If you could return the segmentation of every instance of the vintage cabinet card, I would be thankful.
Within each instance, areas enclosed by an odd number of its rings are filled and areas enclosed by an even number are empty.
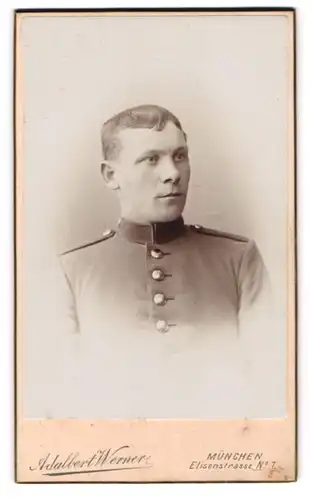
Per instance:
[[[296,368],[295,177],[295,23],[293,9],[185,10],[15,11],[16,367],[16,478],[18,482],[294,481],[296,477],[295,372]]]

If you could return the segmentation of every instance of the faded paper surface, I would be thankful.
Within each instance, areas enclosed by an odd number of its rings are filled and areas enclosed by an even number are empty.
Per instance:
[[[193,74],[201,86],[210,82],[208,90],[216,96],[212,74],[234,73],[224,58],[226,43],[209,60],[210,64],[204,67],[194,65],[191,72],[185,63],[179,75],[188,92],[176,92],[173,100],[173,85],[176,82],[176,59],[174,69],[165,59],[166,79],[159,88],[152,74],[142,82],[136,81],[140,73],[139,56],[119,79],[120,63],[126,60],[122,53],[124,41],[115,46],[119,64],[110,78],[102,107],[108,113],[129,100],[162,99],[167,107],[173,106],[188,127],[195,164],[216,165],[207,172],[197,169],[186,215],[194,221],[248,235],[257,239],[271,276],[278,300],[279,320],[273,348],[280,351],[275,373],[267,373],[263,366],[262,378],[276,377],[279,384],[279,399],[274,407],[262,407],[257,416],[266,420],[244,420],[244,413],[232,404],[220,421],[207,420],[204,412],[182,421],[183,415],[168,414],[169,420],[141,420],[108,421],[89,414],[86,420],[63,420],[64,414],[53,418],[53,411],[44,406],[58,397],[61,383],[54,368],[46,382],[47,359],[40,355],[53,332],[45,319],[50,312],[38,294],[56,250],[88,240],[106,224],[112,225],[117,211],[112,199],[103,196],[94,175],[98,161],[98,127],[103,117],[97,101],[115,61],[112,55],[92,83],[78,71],[73,55],[93,70],[92,61],[96,61],[104,50],[100,34],[126,26],[127,16],[105,17],[100,14],[82,19],[82,24],[77,24],[79,16],[70,16],[65,30],[61,23],[68,17],[59,15],[20,17],[17,24],[17,107],[16,107],[16,147],[17,147],[17,348],[18,387],[18,481],[184,481],[239,480],[292,480],[295,475],[295,394],[294,394],[295,336],[295,305],[294,305],[294,139],[293,139],[293,28],[292,13],[238,16],[242,23],[236,32],[248,34],[254,18],[255,25],[267,22],[252,39],[252,50],[259,54],[264,32],[266,47],[281,33],[273,57],[255,61],[251,82],[259,79],[259,85],[246,87],[260,93],[247,95],[241,82],[249,73],[236,75],[236,81],[231,81],[231,93],[226,94],[227,78],[221,79],[227,107],[231,103],[231,110],[216,107],[213,111],[211,98],[201,118],[196,115],[198,107],[191,110],[186,99],[194,82],[187,74]],[[211,14],[208,35],[225,41],[232,26],[232,12],[225,22]],[[196,24],[198,16],[187,18],[185,23],[172,28],[180,34],[199,32],[197,50],[206,34],[204,22]],[[232,130],[225,128],[225,117],[228,110],[240,117],[228,153],[221,156],[217,138],[228,143]],[[59,44],[49,44],[40,50],[33,50],[47,29],[59,37]],[[166,47],[161,45],[158,64],[144,54],[148,71],[155,65],[161,70]],[[274,70],[275,78],[268,83],[276,86],[272,90],[260,77]],[[82,468],[112,468],[115,463],[118,470],[86,473]],[[171,23],[176,20],[170,16],[163,18],[163,28],[169,34]],[[43,475],[50,471],[77,472],[71,475]],[[208,116],[204,135],[195,122],[204,123],[203,116]],[[250,103],[254,103],[257,121],[248,113]],[[157,33],[157,26],[152,27],[153,15],[148,17],[149,31]],[[249,218],[243,214],[246,200],[251,208]],[[80,147],[81,135],[89,130],[84,147]],[[180,51],[181,60],[191,58],[192,46],[188,54]],[[208,198],[200,189],[211,183]],[[86,192],[82,192],[89,174],[92,180]],[[237,91],[240,96],[233,107],[232,97]],[[206,134],[215,140],[205,147]],[[243,144],[243,157],[234,149]],[[225,184],[223,176],[231,175],[231,183]],[[260,386],[253,389],[260,402]],[[139,25],[145,15],[134,17]],[[252,159],[252,180],[248,173]],[[282,443],[275,439],[277,434],[283,437]],[[253,127],[247,137],[250,119]],[[96,166],[84,168],[87,161]],[[52,71],[40,81],[45,71]],[[104,19],[103,27],[95,23]],[[236,51],[242,40],[236,40]],[[131,470],[120,469],[131,464]]]

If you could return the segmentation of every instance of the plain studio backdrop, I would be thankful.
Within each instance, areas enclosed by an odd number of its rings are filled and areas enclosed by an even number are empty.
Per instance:
[[[99,238],[106,228],[115,228],[119,215],[116,194],[105,189],[100,172],[101,152],[100,125],[114,114],[125,108],[146,103],[158,104],[171,110],[180,120],[188,136],[192,173],[188,199],[184,215],[185,221],[254,238],[267,266],[275,295],[279,318],[279,329],[273,333],[272,346],[283,360],[282,371],[275,374],[280,380],[280,417],[285,407],[287,221],[290,112],[290,45],[288,17],[280,15],[105,15],[68,15],[61,16],[28,16],[22,20],[20,50],[23,69],[22,87],[23,107],[23,150],[21,156],[23,179],[23,303],[24,311],[23,352],[25,413],[30,416],[38,416],[40,394],[46,391],[43,374],[46,370],[45,357],[40,354],[49,338],[48,304],[42,298],[49,286],[48,276],[54,256],[58,253]]]

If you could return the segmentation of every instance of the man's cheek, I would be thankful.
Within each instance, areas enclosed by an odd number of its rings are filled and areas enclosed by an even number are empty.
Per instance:
[[[184,183],[187,188],[190,180],[190,170],[187,170],[185,173],[184,179]]]

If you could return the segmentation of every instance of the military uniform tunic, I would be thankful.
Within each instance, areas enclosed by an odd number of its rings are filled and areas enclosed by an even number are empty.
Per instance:
[[[61,262],[66,282],[68,305],[67,327],[75,343],[72,360],[71,416],[91,418],[133,418],[138,417],[199,418],[228,416],[228,411],[251,415],[255,410],[250,379],[253,374],[252,356],[256,345],[247,339],[255,338],[253,331],[259,328],[250,322],[260,317],[266,288],[266,270],[256,244],[246,238],[196,226],[187,226],[181,217],[174,222],[142,225],[121,220],[116,231],[108,230],[101,239],[61,254]]]

